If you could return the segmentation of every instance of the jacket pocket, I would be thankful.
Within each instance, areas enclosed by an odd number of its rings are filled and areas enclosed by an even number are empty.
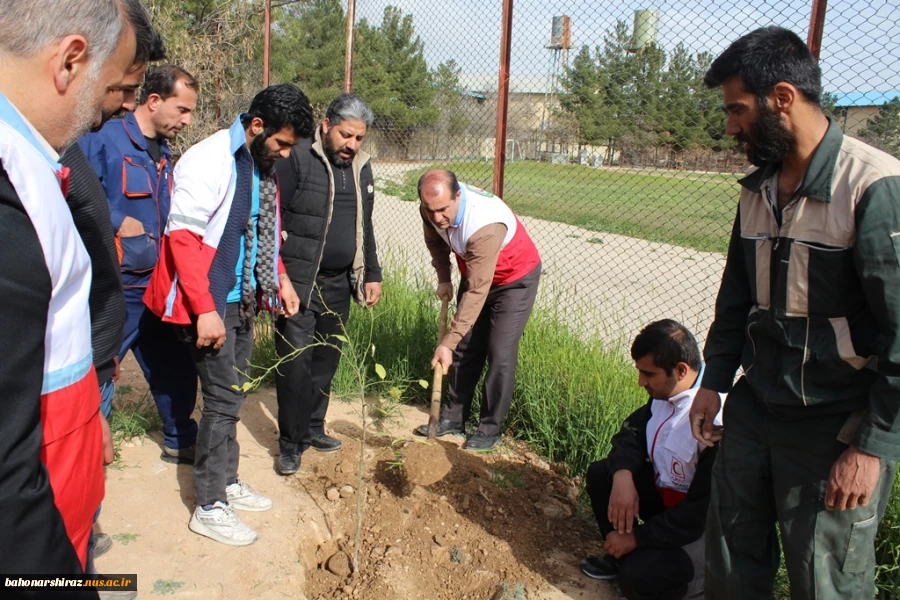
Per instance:
[[[123,195],[128,198],[143,198],[151,196],[153,192],[152,181],[150,169],[143,159],[135,157],[123,156],[122,191]]]
[[[877,514],[866,519],[852,524],[846,553],[842,566],[842,571],[846,573],[862,573],[866,571],[867,567],[875,562],[874,550],[875,538],[877,530]]]
[[[836,246],[804,240],[793,240],[790,251],[790,262],[787,273],[786,308],[787,315],[792,316],[821,315],[835,316],[857,313],[863,302],[863,296],[859,284],[853,257],[853,248]]]
[[[765,309],[769,308],[771,301],[771,261],[774,241],[772,236],[765,234],[755,235],[741,235],[745,258],[746,268],[750,278],[752,295],[755,303]]]
[[[680,435],[676,431],[671,431],[667,437],[664,446],[670,453],[682,460],[688,462],[692,462],[698,450],[698,443],[693,437]]]
[[[116,240],[121,248],[121,270],[131,272],[139,272],[154,269],[157,263],[159,254],[157,242],[149,235],[145,233],[140,235],[131,237],[117,237]]]

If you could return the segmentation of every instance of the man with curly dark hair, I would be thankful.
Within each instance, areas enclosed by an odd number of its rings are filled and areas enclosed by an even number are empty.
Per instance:
[[[216,133],[187,150],[176,167],[171,208],[159,260],[144,299],[148,307],[165,322],[177,325],[184,340],[191,344],[204,401],[197,439],[194,478],[196,508],[189,525],[192,531],[228,545],[245,546],[256,541],[257,533],[239,519],[233,510],[266,511],[273,503],[238,478],[239,447],[235,430],[245,393],[241,391],[252,350],[255,314],[259,309],[291,316],[297,312],[300,303],[279,256],[281,237],[277,184],[272,168],[279,157],[286,157],[296,142],[313,134],[312,112],[306,95],[292,84],[267,87],[254,98],[247,113],[241,114],[230,127]]]

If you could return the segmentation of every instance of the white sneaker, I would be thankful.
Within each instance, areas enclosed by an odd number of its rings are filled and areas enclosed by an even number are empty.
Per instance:
[[[242,546],[254,543],[258,538],[257,533],[241,521],[230,505],[217,501],[210,510],[204,510],[201,505],[196,508],[189,523],[190,530],[225,544],[235,546]]]
[[[267,511],[272,508],[273,504],[272,500],[255,492],[250,485],[241,480],[226,487],[226,494],[229,505],[238,510],[257,512]]]

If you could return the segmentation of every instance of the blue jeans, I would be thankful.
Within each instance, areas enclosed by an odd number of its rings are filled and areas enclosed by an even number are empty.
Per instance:
[[[100,411],[104,418],[109,419],[111,412],[111,407],[112,401],[115,395],[115,383],[110,379],[100,385],[100,392],[101,398]],[[93,551],[95,543],[95,536],[92,530],[89,537],[86,572],[89,574],[96,574],[96,570],[93,563]],[[94,517],[94,524],[98,520],[101,508],[99,505]]]
[[[195,444],[197,433],[197,424],[191,416],[194,409],[197,389],[197,376],[190,346],[177,338],[174,326],[164,322],[143,305],[144,288],[126,288],[125,292],[127,315],[124,331],[124,339],[119,355],[120,362],[128,350],[132,351],[147,381],[162,421],[165,446],[175,449],[187,448]]]
[[[101,401],[100,408],[100,412],[108,422],[111,412],[111,404],[116,392],[115,383],[110,379],[105,382],[101,383],[100,388]]]

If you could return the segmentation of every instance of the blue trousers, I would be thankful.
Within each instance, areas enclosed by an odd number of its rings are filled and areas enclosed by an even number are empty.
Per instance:
[[[197,375],[189,344],[179,340],[172,325],[164,322],[143,305],[144,288],[125,288],[127,314],[123,342],[119,355],[120,362],[130,349],[142,370],[162,420],[165,446],[179,450],[195,445],[197,434],[197,424],[191,416],[195,406],[197,390]]]

